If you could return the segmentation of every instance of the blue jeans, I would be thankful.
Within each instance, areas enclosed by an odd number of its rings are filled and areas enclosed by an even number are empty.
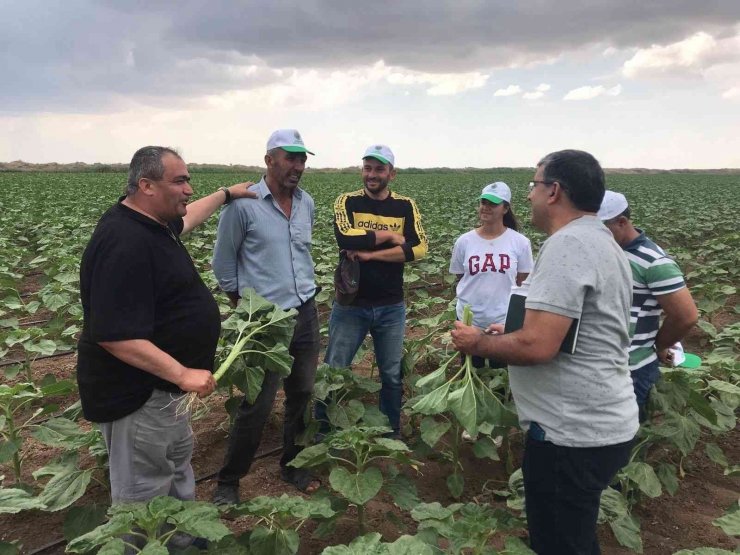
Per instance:
[[[402,383],[401,360],[402,359],[406,309],[405,303],[374,307],[343,306],[335,302],[332,309],[329,325],[329,342],[325,357],[325,363],[334,368],[348,368],[369,331],[373,341],[374,350],[381,381],[379,404],[380,411],[388,417],[391,426],[396,433],[400,430],[400,418],[402,398]],[[316,415],[319,420],[325,420],[325,405],[318,403],[316,409]]]
[[[635,387],[635,397],[637,397],[637,406],[644,407],[647,403],[650,394],[650,390],[660,377],[660,362],[655,360],[649,364],[632,372],[632,383]]]
[[[660,377],[659,361],[657,360],[643,367],[631,372],[631,375],[639,411],[639,418],[641,423],[646,420],[646,406],[648,401],[651,388],[657,382]]]

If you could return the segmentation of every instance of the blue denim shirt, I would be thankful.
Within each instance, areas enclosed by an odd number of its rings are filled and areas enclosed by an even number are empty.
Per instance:
[[[213,254],[212,267],[221,289],[227,292],[240,292],[247,287],[253,288],[260,295],[284,309],[295,308],[315,295],[314,267],[311,255],[312,228],[314,221],[314,202],[310,195],[298,187],[294,192],[290,218],[286,217],[273,197],[263,177],[259,182],[249,189],[259,194],[257,199],[237,199],[222,208],[219,220],[217,238]]]

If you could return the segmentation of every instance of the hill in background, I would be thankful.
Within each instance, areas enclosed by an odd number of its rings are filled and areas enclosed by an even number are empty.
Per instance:
[[[128,168],[128,163],[107,164],[99,163],[89,164],[82,162],[66,164],[53,163],[35,164],[19,160],[10,162],[0,162],[0,172],[49,172],[72,173],[115,173],[126,172]],[[672,169],[668,170],[641,168],[605,168],[606,173],[635,174],[683,173],[740,174],[740,168],[702,169]],[[475,168],[471,167],[461,168],[438,167],[434,168],[423,168],[409,167],[397,169],[401,173],[443,173],[468,172],[507,172],[534,168]],[[264,168],[256,166],[209,164],[188,163],[188,167],[195,172],[217,172],[262,173]],[[309,168],[307,172],[355,173],[360,171],[359,166],[340,168]]]

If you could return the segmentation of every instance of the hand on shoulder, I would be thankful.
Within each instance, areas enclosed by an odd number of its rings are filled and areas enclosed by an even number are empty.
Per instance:
[[[257,198],[257,193],[249,190],[249,188],[255,183],[251,182],[246,182],[242,183],[238,183],[227,188],[230,194],[232,199],[245,198]]]

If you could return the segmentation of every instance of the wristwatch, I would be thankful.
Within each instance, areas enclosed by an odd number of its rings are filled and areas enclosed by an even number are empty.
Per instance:
[[[219,190],[224,192],[225,196],[225,199],[223,204],[225,205],[229,204],[232,200],[232,196],[228,188],[224,187],[220,187]]]

